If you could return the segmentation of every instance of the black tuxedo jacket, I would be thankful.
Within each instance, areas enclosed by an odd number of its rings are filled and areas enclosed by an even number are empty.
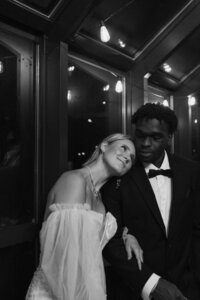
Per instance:
[[[169,156],[170,167],[173,171],[172,186],[172,197],[168,233],[166,233],[165,227],[152,189],[143,166],[138,161],[127,174],[120,179],[113,179],[105,185],[102,191],[103,201],[106,208],[109,211],[116,217],[118,225],[118,230],[114,238],[109,242],[104,251],[104,256],[108,260],[115,271],[130,288],[135,296],[134,300],[139,299],[143,286],[151,275],[155,273],[175,284],[186,295],[190,294],[189,290],[200,290],[200,166],[196,163],[176,156]],[[134,254],[132,259],[128,261],[122,239],[122,231],[124,226],[128,227],[129,233],[134,235],[137,239],[144,252],[144,261],[141,272],[138,268]],[[200,298],[192,298],[196,300]]]

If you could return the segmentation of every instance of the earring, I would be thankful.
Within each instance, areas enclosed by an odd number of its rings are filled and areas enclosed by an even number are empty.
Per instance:
[[[121,179],[117,179],[116,182],[116,189],[119,189],[121,183]]]

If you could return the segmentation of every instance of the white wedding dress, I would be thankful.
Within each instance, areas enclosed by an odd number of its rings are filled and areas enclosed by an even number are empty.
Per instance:
[[[44,223],[40,232],[40,243],[41,247],[40,264],[33,277],[26,296],[26,300],[106,300],[106,290],[104,269],[102,255],[102,250],[108,241],[115,233],[117,229],[117,224],[115,218],[109,212],[104,215],[91,210],[88,204],[52,204],[50,207],[51,213]]]

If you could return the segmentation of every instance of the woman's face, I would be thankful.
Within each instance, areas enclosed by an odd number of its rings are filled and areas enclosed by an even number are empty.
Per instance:
[[[104,156],[103,154],[104,163],[106,163],[109,171],[110,171],[112,176],[121,176],[125,174],[126,172],[130,170],[135,159],[135,147],[133,143],[129,140],[126,139],[113,142],[109,144],[105,144],[104,147]]]

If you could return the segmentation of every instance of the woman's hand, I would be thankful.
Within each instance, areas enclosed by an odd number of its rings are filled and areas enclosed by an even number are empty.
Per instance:
[[[128,231],[127,227],[125,227],[123,233],[122,237],[124,242],[125,248],[127,253],[128,259],[129,261],[132,257],[132,252],[134,252],[138,265],[140,271],[142,269],[143,257],[143,251],[139,244],[137,240],[133,235],[129,234],[128,235]]]

